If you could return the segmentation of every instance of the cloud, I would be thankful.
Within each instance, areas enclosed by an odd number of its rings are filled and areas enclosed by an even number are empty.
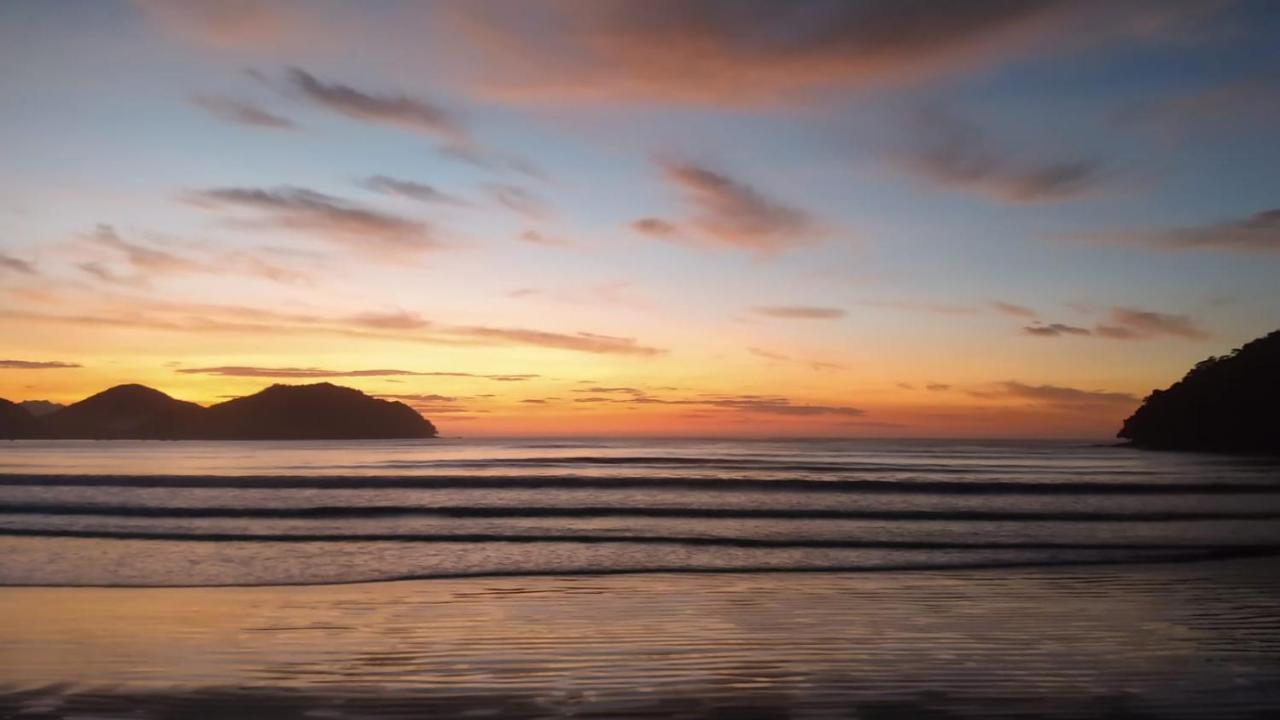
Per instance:
[[[174,370],[181,374],[198,374],[228,377],[277,378],[330,378],[353,377],[375,377],[417,375],[421,373],[403,370],[389,369],[348,370],[329,370],[318,368],[281,367],[269,368],[246,366],[218,366],[214,367],[182,368]]]
[[[117,252],[135,272],[132,276],[120,274],[101,262],[92,261],[78,263],[78,268],[104,282],[125,285],[145,285],[153,276],[178,273],[199,273],[223,275],[234,273],[260,277],[284,284],[306,284],[310,279],[303,273],[271,263],[254,254],[246,252],[216,252],[196,246],[187,246],[189,251],[199,253],[201,257],[186,256],[124,239],[110,224],[100,224],[86,237],[90,244]]]
[[[118,274],[102,263],[98,262],[82,262],[74,264],[76,268],[88,275],[104,283],[115,285],[137,285],[145,282],[145,278],[136,275],[132,276],[126,276]]]
[[[978,309],[973,307],[940,303],[920,303],[905,301],[894,301],[864,300],[860,304],[869,307],[944,315],[973,315],[979,313]]]
[[[950,390],[952,386],[948,384],[938,383],[929,383],[924,386],[927,391],[940,392]]]
[[[716,398],[707,400],[696,401],[695,404],[750,413],[787,416],[824,416],[857,417],[867,414],[864,410],[854,407],[835,405],[799,403],[784,397],[743,395]]]
[[[1238,251],[1280,251],[1280,207],[1256,212],[1243,218],[1202,225],[1172,228],[1098,233],[1082,236],[1086,240],[1119,244],[1130,244],[1165,250],[1192,250],[1196,249]]]
[[[703,238],[713,243],[764,253],[779,251],[808,243],[817,231],[807,213],[766,197],[749,185],[716,171],[692,163],[662,162],[661,166],[665,177],[680,193],[693,212],[686,225]],[[660,234],[666,226],[649,222],[636,229],[649,234]]]
[[[954,3],[907,0],[876,2],[697,0],[593,0],[586,2],[538,3],[468,2],[448,6],[461,19],[467,47],[476,53],[466,59],[483,90],[500,96],[545,101],[567,97],[636,102],[655,101],[741,106],[779,103],[803,91],[836,87],[864,88],[915,83],[995,65],[1028,53],[1081,45],[1080,37],[1098,43],[1148,30],[1154,19],[1186,12],[1185,3],[1101,3],[1066,0],[970,0]]]
[[[529,177],[544,179],[545,175],[536,165],[523,156],[482,147],[457,115],[439,103],[401,93],[374,93],[336,82],[325,81],[299,67],[289,67],[281,83],[257,71],[251,71],[252,76],[279,91],[348,118],[431,136],[441,142],[438,151],[441,157],[490,170],[513,171]]]
[[[1069,200],[1093,191],[1109,179],[1109,172],[1101,162],[1075,154],[1054,155],[1044,151],[1029,152],[1007,147],[977,125],[954,116],[946,110],[936,108],[920,113],[909,148],[899,152],[896,162],[903,170],[942,186],[970,191],[1007,203],[1039,203]]]
[[[474,408],[468,408],[458,404],[462,401],[470,399],[436,394],[377,394],[378,398],[396,400],[406,404],[419,413],[443,414],[466,413],[482,413],[487,411]]]
[[[1257,72],[1252,69],[1249,73],[1231,80],[1197,88],[1158,100],[1141,102],[1123,109],[1116,117],[1119,124],[1154,129],[1165,133],[1172,139],[1179,139],[1196,130],[1213,129],[1219,132],[1232,129],[1239,131],[1253,125],[1269,128],[1280,121],[1280,72],[1270,69]]]
[[[1099,324],[1095,330],[1100,336],[1121,339],[1144,338],[1159,336],[1171,336],[1189,339],[1203,339],[1209,337],[1209,333],[1197,326],[1191,318],[1185,315],[1170,314],[1125,307],[1116,307],[1111,310],[1108,319],[1108,324]]]
[[[725,414],[743,413],[788,416],[823,416],[856,417],[865,415],[865,410],[848,406],[799,402],[783,396],[743,394],[703,394],[697,397],[675,398],[666,398],[650,395],[641,390],[620,395],[603,393],[587,397],[573,399],[574,403],[598,405],[612,404],[617,405],[656,405],[689,406],[726,411]]]
[[[1037,316],[1036,312],[1030,308],[1020,305],[999,301],[994,301],[990,304],[994,309],[1005,314],[1017,317],[1021,317],[1032,318]]]
[[[360,313],[350,317],[350,322],[358,326],[383,330],[418,330],[430,327],[432,323],[417,314],[404,311],[394,312],[372,312]]]
[[[448,193],[439,190],[429,185],[406,180],[402,180],[382,175],[374,175],[357,183],[363,188],[386,195],[401,197],[428,203],[461,206],[468,205],[467,201]]]
[[[141,297],[103,295],[95,304],[92,311],[75,315],[0,309],[0,318],[91,327],[128,328],[153,331],[209,333],[216,332],[251,333],[271,336],[310,335],[463,346],[523,345],[597,354],[653,356],[665,353],[664,349],[645,345],[632,338],[586,332],[566,333],[527,328],[448,325],[429,321],[414,314],[401,311],[389,313],[380,312],[341,316],[281,312],[267,308],[157,300]],[[518,381],[531,377],[526,375],[484,375],[489,379]]]
[[[338,370],[309,367],[216,366],[197,368],[181,368],[174,371],[183,374],[197,374],[227,377],[274,378],[331,378],[354,377],[389,377],[408,376],[476,378],[504,382],[521,381],[540,377],[533,374],[507,375],[490,375],[461,372],[423,372],[394,369],[372,369]]]
[[[549,236],[537,230],[526,230],[518,236],[521,241],[533,244],[551,247],[572,247],[572,243],[561,238]]]
[[[27,370],[50,369],[61,369],[82,368],[81,364],[57,361],[31,361],[7,359],[0,359],[0,369],[22,369]]]
[[[1092,329],[1060,323],[1036,323],[1021,328],[1024,334],[1037,337],[1089,336],[1108,339],[1125,340],[1138,340],[1164,336],[1178,337],[1188,339],[1203,339],[1209,337],[1209,333],[1198,326],[1189,316],[1163,313],[1127,307],[1114,307],[1109,310],[1104,320],[1096,323]]]
[[[1037,323],[1023,327],[1024,334],[1039,337],[1057,337],[1069,335],[1086,336],[1091,335],[1092,331],[1087,328],[1058,323],[1044,324]]]
[[[297,127],[292,120],[272,113],[250,103],[217,96],[195,96],[190,102],[217,118],[230,123],[273,129],[293,129]]]
[[[1021,399],[1054,406],[1131,405],[1139,401],[1136,397],[1127,393],[1083,390],[1069,387],[1050,385],[1030,385],[1015,381],[1007,381],[997,384],[995,390],[985,391],[971,391],[971,395],[987,399],[1008,398]]]
[[[507,183],[490,183],[485,186],[486,190],[494,200],[504,207],[528,218],[537,220],[546,218],[551,214],[548,206],[544,200],[525,188]]]
[[[5,271],[30,275],[38,274],[33,263],[5,254],[0,252],[0,271]]]
[[[635,231],[643,234],[661,238],[668,238],[676,235],[677,229],[675,225],[659,218],[651,217],[646,217],[634,221],[629,225]]]
[[[425,224],[385,212],[364,208],[344,200],[308,189],[289,186],[267,189],[231,187],[210,189],[189,194],[188,199],[197,206],[213,209],[249,210],[259,213],[268,225],[293,231],[314,232],[329,240],[353,249],[378,254],[400,254],[418,252],[439,246],[430,236]]]
[[[845,310],[839,308],[802,306],[758,306],[751,309],[754,314],[776,318],[789,319],[824,320],[842,318],[847,314]]]
[[[120,252],[133,267],[142,271],[163,273],[168,272],[199,272],[208,271],[208,267],[192,260],[164,251],[125,241],[111,225],[99,224],[90,236],[91,242]]]
[[[299,68],[288,68],[285,78],[289,88],[312,103],[349,118],[420,132],[436,137],[450,144],[465,147],[471,144],[467,131],[453,115],[442,107],[429,101],[400,94],[377,95],[358,90],[348,85],[326,82]]]
[[[515,328],[466,327],[455,329],[457,333],[474,337],[545,347],[601,354],[611,354],[649,356],[664,354],[665,350],[640,344],[633,338],[618,337],[582,332],[570,334]]]
[[[301,26],[307,19],[306,6],[295,3],[265,0],[184,0],[178,3],[167,0],[134,0],[134,4],[154,23],[166,30],[200,45],[220,49],[248,49],[274,47],[287,40],[296,40]]]
[[[634,395],[645,395],[645,391],[638,388],[625,386],[590,386],[590,387],[574,389],[573,392],[580,393],[609,394],[613,394],[618,393]]]
[[[497,171],[512,171],[530,178],[541,180],[548,180],[545,171],[532,161],[522,155],[506,152],[484,149],[474,142],[464,144],[456,143],[440,147],[437,152],[442,157],[486,170]]]

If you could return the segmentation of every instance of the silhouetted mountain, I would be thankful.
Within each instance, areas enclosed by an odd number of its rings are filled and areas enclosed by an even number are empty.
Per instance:
[[[38,437],[43,433],[39,421],[20,405],[4,399],[0,399],[0,439],[18,439]]]
[[[42,419],[50,437],[71,439],[181,439],[197,436],[202,428],[202,419],[205,409],[194,403],[177,400],[159,391],[138,384],[128,384],[114,387],[68,406]]]
[[[118,386],[61,409],[44,418],[37,418],[18,405],[3,400],[0,406],[0,437],[22,437],[43,436],[66,439],[369,439],[431,438],[437,435],[434,425],[403,403],[376,399],[354,389],[322,383],[302,386],[275,385],[250,396],[238,398],[206,408],[194,403],[177,400],[159,391],[137,384]]]
[[[45,400],[27,400],[17,403],[32,415],[38,418],[50,415],[67,406],[62,404]]]
[[[403,403],[373,398],[357,390],[325,383],[298,386],[274,385],[255,394],[221,403],[207,408],[205,432],[208,437],[223,439],[375,439],[436,437],[434,425]]]
[[[1275,331],[1221,357],[1211,357],[1197,364],[1184,378],[1167,389],[1154,391],[1134,414],[1126,420],[1117,437],[1130,439],[1135,446],[1157,449],[1280,453],[1280,358],[1280,331]]]

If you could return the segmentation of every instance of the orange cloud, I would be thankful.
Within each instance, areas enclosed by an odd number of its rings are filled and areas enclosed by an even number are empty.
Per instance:
[[[152,301],[140,298],[107,298],[98,300],[92,313],[61,314],[0,309],[0,318],[93,327],[127,328],[156,331],[201,333],[218,332],[278,335],[324,335],[381,340],[449,345],[515,345],[548,348],[604,355],[653,356],[665,353],[664,349],[642,344],[635,339],[587,332],[565,333],[525,328],[449,325],[431,322],[411,313],[366,313],[342,317],[279,312],[267,309],[208,304]]]
[[[186,368],[175,369],[176,373],[235,377],[300,379],[356,377],[399,377],[404,376],[474,378],[504,382],[518,382],[539,378],[538,374],[480,374],[464,372],[434,371],[412,371],[396,369],[372,369],[338,370],[310,367],[214,366],[216,367]],[[0,361],[0,367],[4,367],[4,361]]]
[[[7,360],[0,360],[0,369],[15,369],[28,370],[51,369],[63,369],[78,368],[83,367],[79,364],[59,361],[35,361],[15,360],[9,359]]]
[[[287,0],[187,0],[178,3],[168,0],[134,0],[136,4],[150,20],[161,28],[200,45],[221,49],[262,48],[276,46],[297,35],[307,19],[306,6]]]
[[[741,106],[779,103],[805,91],[836,87],[862,88],[920,82],[1000,63],[1021,55],[1081,45],[1080,37],[1095,43],[1130,37],[1150,37],[1152,26],[1171,27],[1182,18],[1204,12],[1185,3],[1111,3],[1070,0],[972,0],[944,3],[921,0],[882,2],[827,2],[816,0],[765,3],[736,0],[569,0],[560,2],[518,3],[477,1],[447,5],[466,33],[466,67],[477,75],[476,83],[489,94],[537,102],[568,97],[630,102],[656,101]]]

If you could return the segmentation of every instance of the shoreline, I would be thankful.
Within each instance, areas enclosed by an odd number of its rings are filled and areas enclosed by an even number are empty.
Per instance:
[[[122,715],[158,720],[187,717],[361,718],[482,716],[524,718],[721,718],[863,717],[868,718],[1109,717],[1237,720],[1280,711],[1280,624],[1261,619],[1280,616],[1280,579],[1274,558],[1207,563],[916,572],[721,573],[474,578],[298,586],[124,588],[0,587],[8,630],[0,688],[0,716],[93,717]]]
[[[994,570],[1028,571],[1094,567],[1101,568],[1195,565],[1265,562],[1280,556],[1280,547],[1247,552],[1237,551],[1222,555],[1193,555],[1135,559],[1131,558],[955,564],[924,564],[912,566],[877,567],[854,566],[804,567],[751,567],[691,568],[673,567],[531,571],[492,571],[404,576],[379,579],[355,579],[346,581],[164,585],[156,584],[119,585],[89,584],[0,584],[0,594],[9,589],[65,590],[197,590],[277,588],[283,589],[369,586],[493,579],[525,579],[529,580],[628,577],[698,576],[863,575],[937,575]]]

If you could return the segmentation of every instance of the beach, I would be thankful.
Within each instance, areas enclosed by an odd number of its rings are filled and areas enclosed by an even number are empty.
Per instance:
[[[1280,709],[1280,575],[1274,562],[1256,560],[1102,568],[978,571],[652,575],[441,580],[282,588],[7,588],[0,590],[6,641],[1,652],[5,678],[0,710],[5,717],[433,717],[967,717],[1262,718]]]

